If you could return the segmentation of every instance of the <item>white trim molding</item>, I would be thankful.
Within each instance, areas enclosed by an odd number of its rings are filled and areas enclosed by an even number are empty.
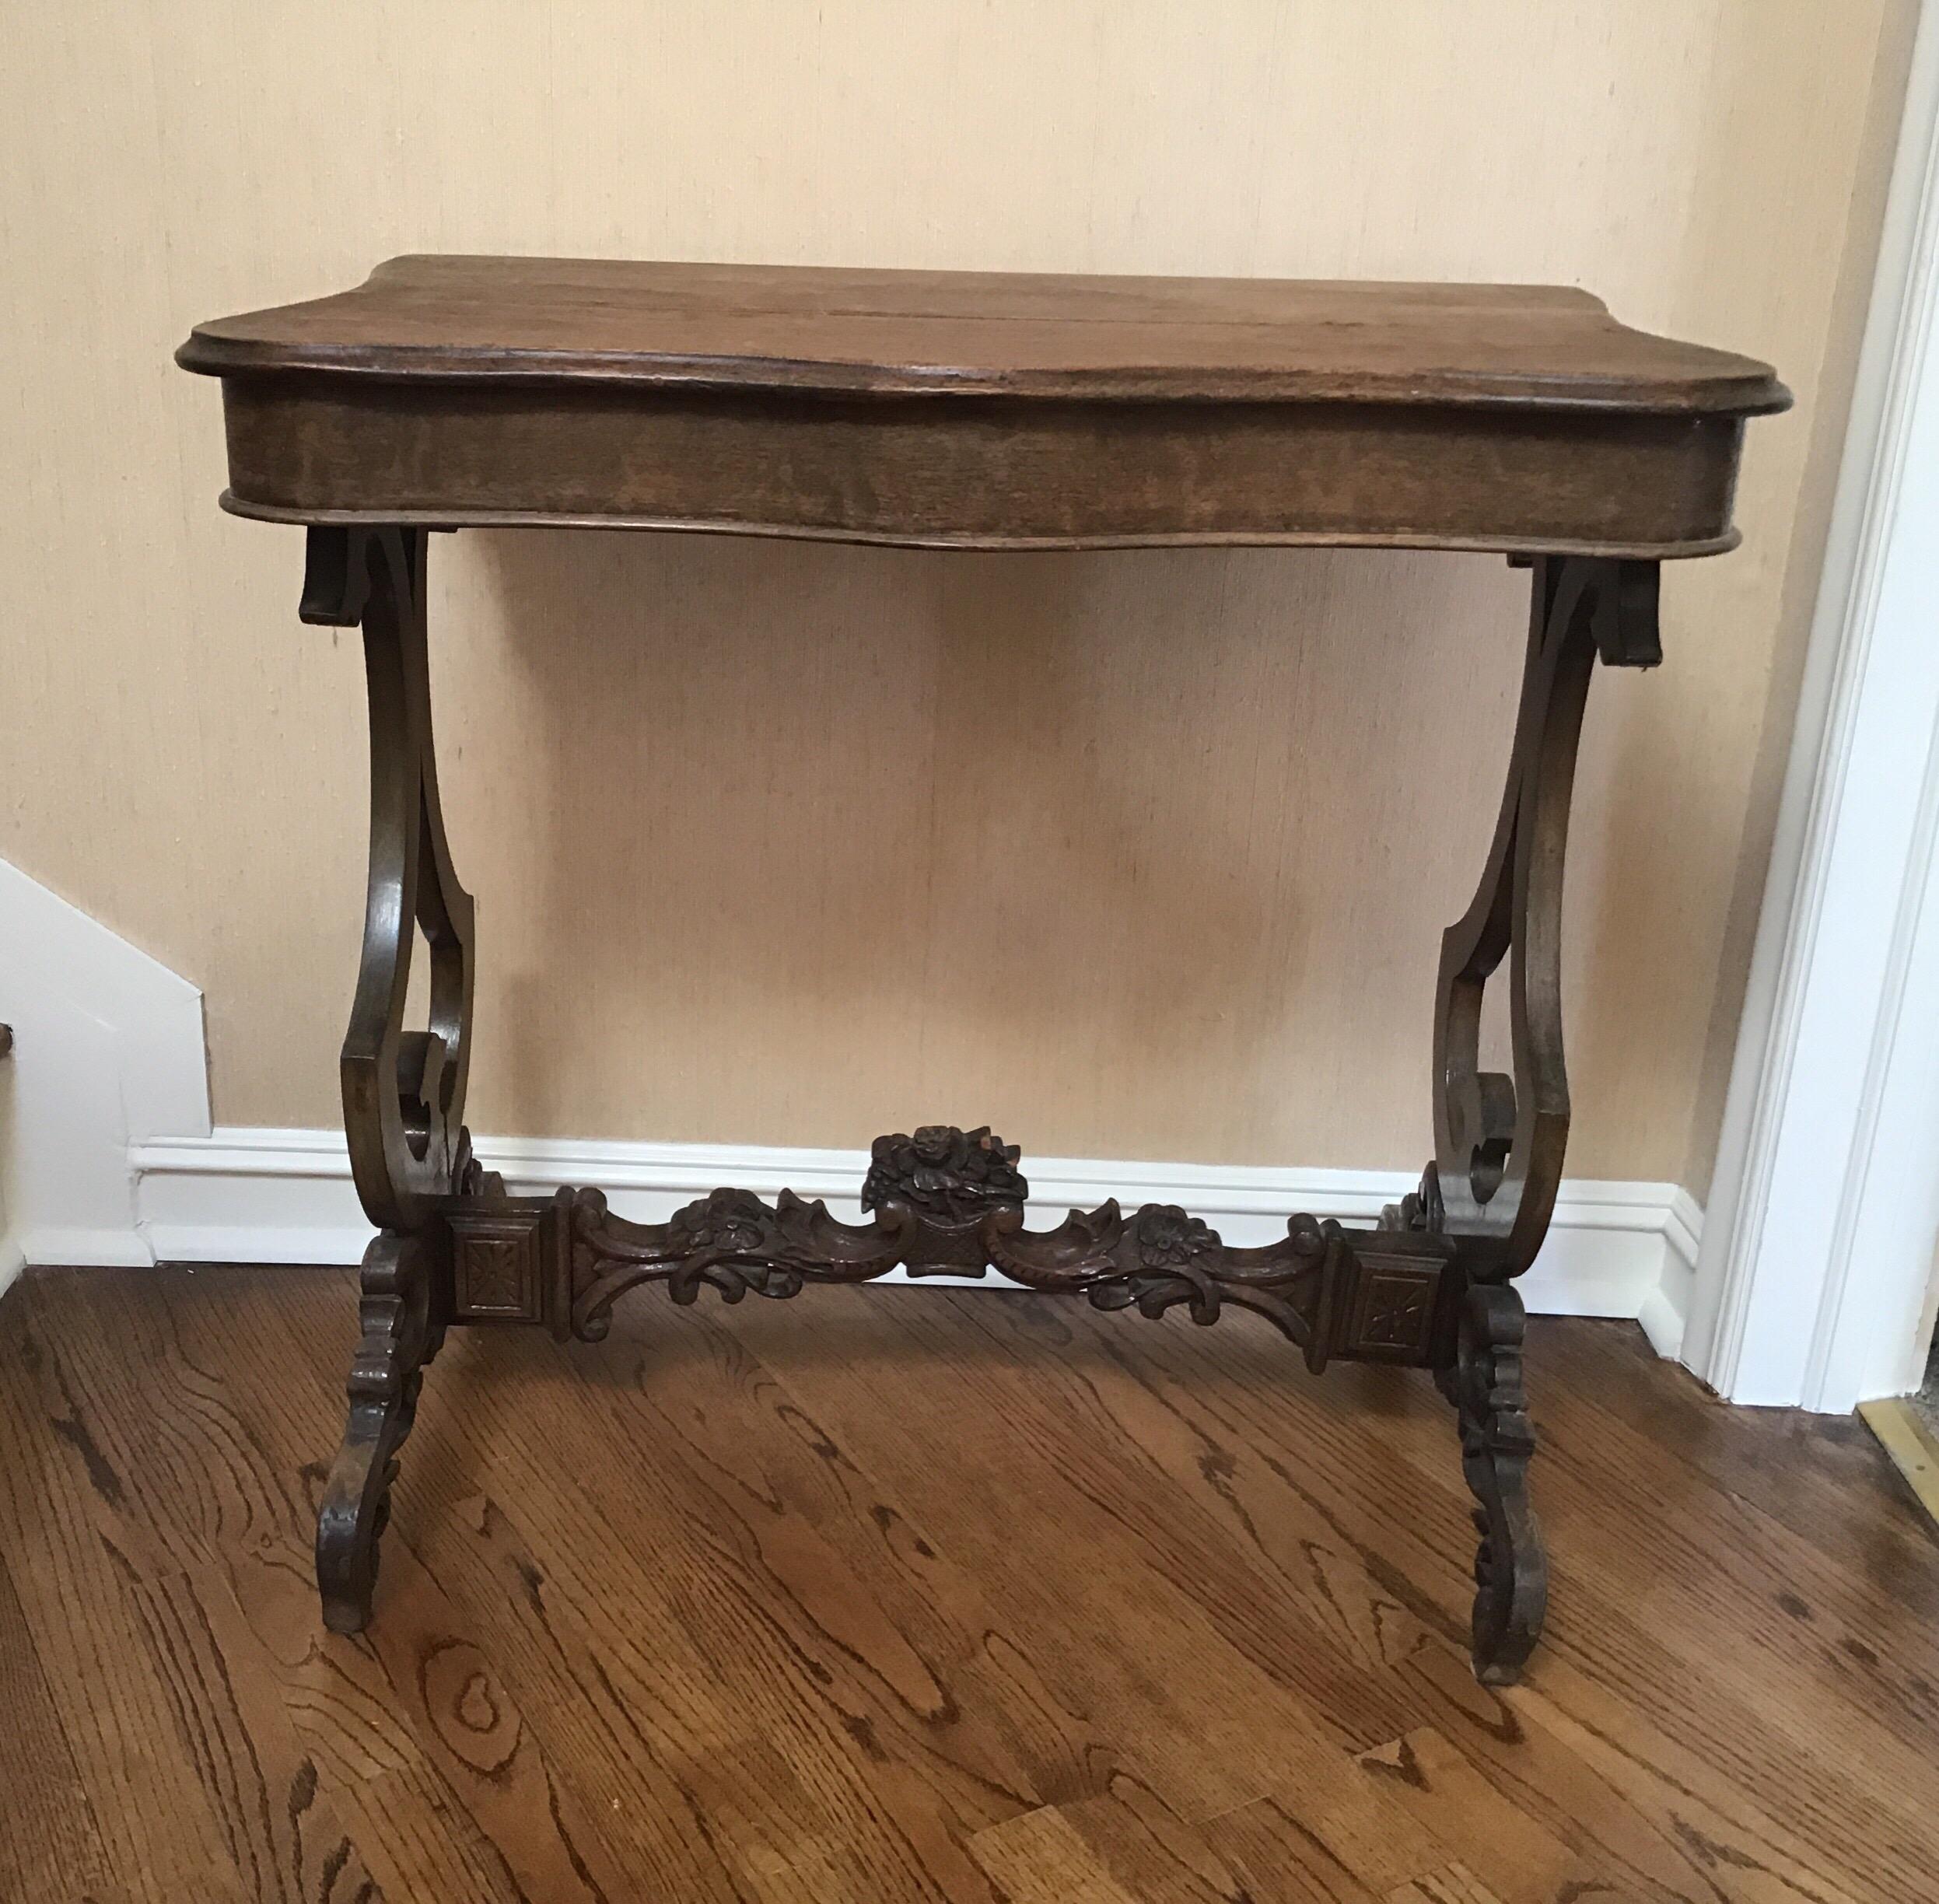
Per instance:
[[[1685,1189],[1673,1188],[1664,1216],[1663,1257],[1658,1280],[1645,1294],[1636,1317],[1649,1340],[1660,1356],[1682,1360],[1696,1287],[1697,1269],[1705,1213]]]
[[[14,1027],[12,1052],[0,1066],[0,1203],[8,1228],[0,1237],[0,1288],[24,1262],[103,1265],[152,1260],[137,1230],[129,1146],[169,1133],[205,1133],[210,1130],[201,996],[196,988],[10,864],[0,861],[0,1020]]]
[[[150,1261],[348,1263],[357,1262],[372,1232],[357,1203],[341,1132],[321,1130],[221,1129],[208,1137],[142,1143],[131,1148],[140,1248]],[[1702,1220],[1685,1192],[1665,1183],[1565,1181],[1543,1254],[1518,1286],[1535,1312],[1643,1319],[1660,1350],[1671,1353],[1681,1337],[1693,1232]],[[562,1185],[599,1185],[618,1213],[639,1220],[663,1220],[677,1206],[729,1182],[770,1195],[783,1187],[827,1200],[835,1213],[853,1221],[868,1157],[860,1150],[521,1139],[478,1139],[479,1157],[520,1194],[543,1194]],[[1280,1237],[1292,1210],[1366,1222],[1416,1185],[1412,1172],[1261,1168],[1035,1157],[1027,1160],[1032,1209],[1049,1219],[1067,1208],[1155,1202],[1178,1203],[1214,1224],[1229,1241],[1250,1244]]]
[[[1931,347],[1939,313],[1939,7],[1920,19],[1859,376],[1709,1206],[1683,1359],[1727,1399],[1836,1412],[1916,1385],[1920,1326],[1939,1230],[1939,919],[1931,893],[1939,807],[1939,350]]]

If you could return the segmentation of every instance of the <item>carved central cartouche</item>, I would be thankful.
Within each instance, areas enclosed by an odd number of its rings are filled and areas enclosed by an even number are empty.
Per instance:
[[[1018,1170],[1020,1147],[1005,1144],[986,1126],[967,1132],[953,1126],[919,1126],[912,1136],[898,1132],[878,1137],[871,1147],[871,1162],[859,1198],[864,1210],[880,1210],[900,1204],[929,1223],[950,1226],[975,1223],[991,1209],[1005,1205],[1021,1206],[1027,1199],[1027,1183]]]

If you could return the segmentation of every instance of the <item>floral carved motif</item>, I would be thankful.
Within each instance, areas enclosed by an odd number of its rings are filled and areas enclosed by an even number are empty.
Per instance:
[[[1022,1230],[1020,1212],[1001,1213],[985,1225],[992,1262],[1006,1274],[1035,1290],[1077,1291],[1101,1309],[1136,1308],[1154,1318],[1181,1304],[1201,1325],[1213,1322],[1227,1301],[1260,1314],[1309,1349],[1309,1360],[1323,1361],[1326,1346],[1315,1325],[1331,1276],[1338,1277],[1342,1259],[1339,1225],[1323,1226],[1310,1216],[1295,1216],[1283,1241],[1250,1248],[1228,1246],[1210,1227],[1174,1206],[1146,1205],[1125,1219],[1114,1200],[1090,1213],[1075,1212],[1054,1230],[1035,1234]]]
[[[466,1284],[466,1307],[493,1311],[521,1307],[525,1290],[524,1252],[518,1239],[488,1237],[469,1240],[462,1258]]]
[[[1371,1269],[1363,1273],[1353,1335],[1356,1350],[1377,1357],[1386,1353],[1405,1359],[1417,1359],[1428,1347],[1433,1325],[1434,1305],[1439,1285],[1437,1276],[1430,1270],[1409,1268]]]
[[[807,1202],[783,1189],[771,1206],[750,1190],[722,1188],[679,1209],[665,1224],[639,1224],[611,1216],[597,1190],[582,1190],[574,1199],[571,1217],[572,1331],[583,1339],[600,1340],[608,1332],[611,1306],[620,1295],[644,1281],[663,1281],[676,1303],[691,1304],[705,1284],[731,1304],[751,1293],[779,1300],[798,1294],[807,1281],[838,1282],[871,1279],[894,1268],[914,1227],[906,1215],[859,1227],[833,1218],[822,1201]]]
[[[1017,1167],[1020,1157],[1020,1147],[1006,1145],[985,1126],[966,1132],[954,1127],[922,1126],[912,1135],[894,1133],[876,1139],[859,1201],[864,1210],[879,1210],[898,1204],[931,1223],[954,1225],[975,1222],[992,1208],[1024,1203],[1028,1185]]]

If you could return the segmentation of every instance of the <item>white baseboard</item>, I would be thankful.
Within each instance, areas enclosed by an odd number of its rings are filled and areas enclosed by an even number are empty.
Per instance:
[[[159,1259],[137,1228],[114,1229],[56,1224],[24,1231],[18,1239],[23,1265],[39,1267],[137,1267],[152,1265]]]
[[[1637,1318],[1659,1356],[1680,1360],[1696,1287],[1696,1265],[1705,1213],[1688,1192],[1678,1187],[1672,1195],[1664,1229],[1664,1258],[1657,1285],[1645,1297]]]
[[[321,1130],[222,1129],[207,1137],[147,1142],[131,1147],[138,1246],[144,1260],[194,1262],[355,1263],[371,1234],[356,1200],[341,1133]],[[1700,1212],[1680,1188],[1656,1182],[1565,1181],[1546,1247],[1519,1287],[1533,1311],[1643,1320],[1660,1353],[1673,1353],[1682,1332]],[[562,1184],[599,1185],[620,1215],[651,1222],[723,1183],[824,1198],[836,1214],[853,1220],[868,1157],[863,1151],[527,1139],[479,1139],[479,1156],[519,1193],[541,1195]],[[1295,1210],[1365,1221],[1416,1186],[1412,1172],[1261,1168],[1031,1157],[1026,1167],[1038,1221],[1114,1197],[1127,1207],[1151,1201],[1181,1204],[1238,1244],[1263,1243],[1283,1234],[1286,1216]]]
[[[112,1264],[152,1260],[138,1232],[129,1147],[166,1133],[209,1132],[201,996],[194,986],[11,865],[0,861],[0,1020],[13,1027],[12,1052],[0,1063],[0,1289],[19,1262]]]

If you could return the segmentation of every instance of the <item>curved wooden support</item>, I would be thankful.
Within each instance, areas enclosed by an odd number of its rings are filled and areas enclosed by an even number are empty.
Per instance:
[[[372,770],[369,871],[362,959],[341,1065],[346,1131],[359,1195],[373,1224],[404,1232],[418,1230],[457,1182],[469,1055],[473,978],[473,905],[453,870],[443,823],[434,756],[426,647],[425,586],[426,535],[422,529],[311,527],[301,614],[306,621],[362,627],[369,708]],[[415,928],[422,929],[429,951],[430,999],[427,1029],[407,1032],[404,1023]]]
[[[1540,1636],[1547,1605],[1547,1562],[1527,1491],[1527,1470],[1536,1447],[1523,1382],[1524,1307],[1516,1291],[1507,1286],[1475,1285],[1466,1290],[1460,1311],[1456,1363],[1440,1374],[1441,1385],[1458,1411],[1463,1466],[1467,1483],[1478,1504],[1473,1518],[1481,1538],[1475,1563],[1472,1636],[1475,1671],[1484,1684],[1514,1684]]]
[[[1598,653],[1609,665],[1649,666],[1661,658],[1657,638],[1657,568],[1654,563],[1564,557],[1535,562],[1529,642],[1518,718],[1500,817],[1482,877],[1469,910],[1443,937],[1434,1036],[1436,1165],[1447,1234],[1461,1240],[1471,1271],[1492,1281],[1528,1269],[1548,1228],[1561,1177],[1570,1115],[1561,1013],[1560,937],[1563,866],[1577,750],[1590,674]],[[1512,948],[1510,980],[1514,1076],[1481,1069],[1479,1043],[1486,985]]]
[[[372,1240],[362,1269],[361,1339],[354,1356],[348,1384],[349,1413],[345,1436],[329,1474],[319,1510],[315,1559],[325,1623],[331,1631],[360,1632],[369,1619],[380,1539],[389,1518],[390,1489],[397,1473],[397,1454],[412,1426],[424,1368],[441,1344],[444,1329],[434,1298],[433,1245],[422,1239],[385,1233]]]
[[[348,1379],[348,1423],[320,1508],[316,1559],[327,1626],[339,1632],[359,1631],[367,1620],[397,1450],[411,1429],[424,1364],[435,1352],[454,1308],[450,1245],[439,1213],[454,1191],[476,1185],[462,1118],[469,1059],[473,981],[473,905],[453,870],[442,821],[433,747],[425,636],[425,531],[390,528],[311,527],[300,613],[306,621],[362,627],[370,721],[371,803],[366,909],[359,974],[340,1063],[345,1129],[355,1181],[365,1210],[382,1233],[370,1244],[362,1271],[362,1336]],[[429,952],[428,1026],[407,1031],[404,1020],[415,936],[421,929]]]
[[[1545,1609],[1546,1567],[1526,1491],[1526,1468],[1535,1446],[1521,1389],[1522,1304],[1506,1283],[1531,1266],[1549,1229],[1562,1176],[1570,1115],[1562,1020],[1560,947],[1564,862],[1577,752],[1590,677],[1598,656],[1608,666],[1649,667],[1659,660],[1657,566],[1651,562],[1566,556],[1535,562],[1528,646],[1514,740],[1493,840],[1473,902],[1443,938],[1434,1034],[1435,1160],[1405,1221],[1447,1237],[1465,1284],[1455,1330],[1437,1345],[1441,1384],[1459,1408],[1464,1472],[1479,1506],[1473,1650],[1477,1675],[1489,1683],[1512,1682],[1535,1644]],[[1482,1002],[1489,980],[1512,951],[1509,980],[1513,1076],[1480,1068]]]

